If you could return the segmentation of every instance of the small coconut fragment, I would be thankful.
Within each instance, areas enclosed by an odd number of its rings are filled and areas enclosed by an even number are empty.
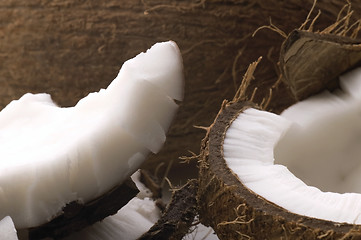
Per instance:
[[[1,220],[0,223],[0,239],[5,240],[18,240],[17,232],[15,228],[14,224],[10,216],[7,216]]]
[[[117,239],[122,240],[136,240],[144,233],[150,229],[157,221],[160,217],[160,211],[153,200],[149,198],[142,199],[137,197],[135,197],[125,206],[114,215],[106,218],[104,220],[73,234],[65,239],[70,240],[84,239],[91,240],[112,240]]]
[[[144,190],[139,191],[133,182],[129,179],[100,197],[95,199],[94,200],[84,204],[77,202],[68,203],[62,210],[62,214],[49,222],[40,226],[28,229],[28,235],[30,240],[37,239],[53,238],[56,239],[62,238],[93,224],[102,220],[110,215],[114,215],[131,200],[136,196],[140,194],[145,194]]]
[[[56,105],[48,94],[26,94],[18,100],[12,102],[0,112],[0,152],[1,156],[0,171],[0,217],[11,216],[17,228],[27,228],[42,225],[60,214],[63,208],[70,202],[86,203],[101,196],[127,179],[140,165],[150,152],[156,153],[164,143],[167,130],[178,107],[173,99],[181,100],[183,95],[183,75],[182,59],[177,46],[173,41],[156,44],[149,50],[124,63],[117,77],[109,86],[80,100],[74,107],[61,108]]]
[[[161,213],[156,200],[152,199],[152,192],[147,187],[147,183],[141,182],[141,172],[138,171],[131,176],[140,191],[137,196],[115,214],[106,218],[102,221],[88,227],[65,238],[65,240],[87,239],[90,240],[105,240],[122,239],[126,240],[147,239],[181,239],[188,231],[193,221],[196,214],[196,202],[197,180],[192,180],[179,189],[174,191],[171,200],[163,214]]]
[[[86,239],[93,240],[110,240],[115,239],[134,240],[138,238],[152,226],[160,217],[160,210],[157,206],[156,201],[152,199],[152,192],[148,189],[146,185],[142,183],[140,169],[130,177],[139,190],[138,194],[113,215],[107,217],[103,220],[85,228],[80,231],[73,232],[72,234],[64,238],[66,240]],[[47,236],[57,239],[62,236],[52,234]],[[41,237],[36,237],[32,238],[30,233],[30,239],[38,239]],[[55,228],[53,232],[57,232]]]

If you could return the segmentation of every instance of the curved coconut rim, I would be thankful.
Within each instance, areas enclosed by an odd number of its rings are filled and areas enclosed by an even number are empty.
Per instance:
[[[281,217],[287,222],[295,222],[311,228],[317,228],[326,231],[333,230],[337,230],[337,232],[346,234],[357,225],[342,223],[308,217],[293,213],[279,206],[256,194],[246,187],[242,183],[233,171],[227,166],[223,153],[223,144],[227,130],[234,120],[245,110],[251,107],[260,109],[256,105],[250,102],[240,102],[236,103],[228,104],[220,113],[209,131],[208,140],[209,154],[207,163],[207,167],[219,178],[223,181],[225,185],[238,187],[233,188],[233,193],[241,198],[243,198],[246,204],[252,207],[255,211],[260,212],[264,215]]]

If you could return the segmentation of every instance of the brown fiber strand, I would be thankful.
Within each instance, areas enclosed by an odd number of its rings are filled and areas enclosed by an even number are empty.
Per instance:
[[[287,38],[287,34],[275,25],[272,22],[270,17],[269,23],[270,21],[269,25],[264,25],[258,28],[253,32],[252,37],[254,37],[257,33],[259,31],[263,29],[269,29],[277,33],[284,38]]]
[[[307,16],[305,21],[303,22],[299,28],[299,30],[304,30],[307,24],[310,20],[311,15],[317,3],[317,0],[314,0],[313,3],[313,4]],[[312,23],[311,26],[313,25]]]
[[[230,102],[236,102],[243,101],[247,99],[246,92],[249,86],[251,81],[254,77],[254,73],[258,64],[259,64],[262,58],[263,57],[259,57],[258,60],[250,64],[246,72],[243,77],[243,79],[232,101]]]

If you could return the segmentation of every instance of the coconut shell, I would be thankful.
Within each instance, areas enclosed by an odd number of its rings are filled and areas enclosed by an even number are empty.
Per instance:
[[[203,142],[201,159],[200,179],[198,195],[198,199],[200,219],[203,224],[210,226],[214,229],[220,239],[306,239],[361,239],[361,226],[339,223],[311,218],[295,214],[288,211],[259,196],[243,185],[242,183],[228,167],[225,162],[222,148],[225,134],[228,128],[234,119],[246,109],[250,107],[257,107],[252,103],[244,102],[226,105],[225,104]]]

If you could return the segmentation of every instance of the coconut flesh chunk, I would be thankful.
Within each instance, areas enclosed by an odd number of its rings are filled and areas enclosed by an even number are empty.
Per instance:
[[[127,205],[120,209],[116,214],[106,218],[104,220],[73,234],[63,240],[75,240],[79,239],[94,240],[133,240],[137,239],[154,225],[160,217],[160,212],[154,201],[148,198],[141,199],[136,197],[129,201]]]
[[[140,172],[136,171],[131,177],[139,190],[139,193],[115,214],[106,218],[105,219],[67,237],[63,240],[76,240],[80,239],[93,240],[133,240],[137,239],[146,232],[157,222],[160,217],[161,213],[155,202],[151,199],[152,195],[151,191],[140,181]]]
[[[183,69],[181,56],[177,45],[172,41],[156,44],[149,50],[124,63],[118,75],[108,88],[90,94],[78,102],[76,106],[67,108],[58,108],[47,94],[26,94],[18,100],[12,102],[0,112],[0,152],[1,156],[0,173],[0,218],[8,215],[12,217],[17,228],[26,228],[41,225],[58,215],[66,204],[73,201],[86,202],[100,196],[122,182],[136,170],[145,159],[149,152],[156,153],[164,143],[167,130],[178,107],[173,98],[181,100],[183,95]]]
[[[285,110],[281,116],[252,108],[248,108],[235,119],[227,131],[223,146],[225,159],[228,166],[238,177],[243,185],[258,195],[293,213],[310,217],[342,223],[361,224],[361,126],[361,98],[358,91],[361,87],[361,69],[358,69],[340,78],[342,90],[334,93],[326,92],[298,103]]]
[[[7,216],[0,220],[0,239],[5,240],[18,240],[17,233],[13,222],[11,218],[12,217]]]

